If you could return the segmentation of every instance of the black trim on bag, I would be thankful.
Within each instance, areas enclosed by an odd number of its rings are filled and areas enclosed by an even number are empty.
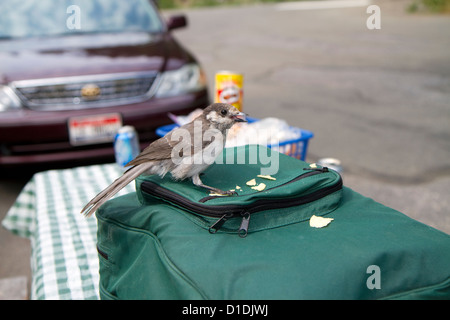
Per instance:
[[[101,250],[100,250],[98,246],[97,247],[97,251],[100,256],[101,256],[106,260],[108,260],[108,254]]]

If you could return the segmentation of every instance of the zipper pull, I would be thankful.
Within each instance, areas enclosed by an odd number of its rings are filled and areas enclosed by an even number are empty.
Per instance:
[[[217,220],[214,224],[209,227],[209,232],[212,234],[216,233],[221,227],[228,219],[228,218],[232,217],[232,214],[224,214],[222,217]]]
[[[246,237],[248,233],[249,223],[250,218],[250,214],[249,212],[245,212],[242,219],[241,224],[238,231],[238,235],[242,238]]]

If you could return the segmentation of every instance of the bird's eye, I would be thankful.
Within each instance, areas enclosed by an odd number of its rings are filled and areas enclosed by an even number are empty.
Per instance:
[[[226,109],[222,109],[221,112],[221,113],[223,116],[227,115],[228,111]]]

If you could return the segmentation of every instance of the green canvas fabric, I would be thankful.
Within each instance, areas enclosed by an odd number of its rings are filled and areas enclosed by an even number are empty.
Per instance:
[[[232,232],[209,233],[203,224],[194,221],[190,213],[161,199],[144,199],[140,191],[117,198],[108,202],[97,212],[98,224],[98,244],[100,264],[100,295],[102,299],[330,299],[450,299],[450,236],[407,217],[403,214],[376,202],[345,187],[338,193],[339,199],[334,209],[326,211],[326,217],[334,218],[331,224],[324,228],[318,229],[310,227],[308,220],[303,218],[305,208],[293,208],[285,212],[279,212],[280,216],[298,213],[301,218],[284,223],[274,223],[270,221],[276,214],[255,213],[251,219],[249,233],[246,238],[241,238]],[[250,229],[257,215],[268,221],[265,228]],[[245,165],[225,165],[220,170],[238,170],[243,173]],[[299,160],[295,160],[300,168],[309,166]],[[284,170],[282,157],[280,173]],[[206,172],[204,182],[210,173]],[[337,202],[331,196],[330,201]],[[320,211],[313,214],[321,215]]]
[[[340,175],[332,170],[324,172],[312,168],[306,163],[264,147],[260,146],[245,146],[240,148],[225,149],[221,163],[213,165],[207,169],[201,179],[205,184],[227,190],[235,189],[239,195],[227,196],[209,196],[210,192],[206,189],[193,186],[192,182],[188,180],[177,182],[166,176],[163,180],[156,176],[142,176],[136,180],[136,188],[140,202],[146,205],[153,205],[159,203],[166,195],[170,191],[183,198],[184,202],[189,202],[209,208],[214,207],[219,208],[218,212],[219,216],[226,213],[225,206],[232,205],[242,207],[242,212],[246,211],[245,208],[256,206],[260,200],[275,202],[274,209],[266,209],[251,215],[251,219],[249,232],[253,232],[307,220],[313,215],[325,215],[335,209],[340,202],[342,181]],[[279,165],[282,169],[272,176],[277,180],[266,179],[259,177],[262,165],[258,162],[251,164],[226,164],[226,158],[230,155],[244,155],[248,158],[250,154],[259,154],[261,150],[267,157],[276,156]],[[201,215],[195,210],[182,210],[181,213],[203,228],[208,229],[218,218]],[[299,206],[294,210],[290,208],[281,208],[283,204],[292,199],[313,195],[318,192],[320,199]],[[241,217],[229,219],[219,232],[236,232],[241,222]],[[141,189],[142,183],[154,182],[152,189],[158,188],[159,195],[150,195]],[[246,182],[255,178],[257,184],[263,183],[267,186],[262,193],[246,185]],[[321,197],[320,192],[331,187],[336,187],[336,191],[327,196]],[[173,206],[178,204],[169,201]],[[236,190],[237,185],[241,188]]]

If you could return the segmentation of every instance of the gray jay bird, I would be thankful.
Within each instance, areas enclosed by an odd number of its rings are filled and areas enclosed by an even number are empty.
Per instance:
[[[104,203],[141,174],[157,174],[163,177],[169,172],[174,180],[183,180],[191,177],[194,185],[208,189],[216,193],[231,195],[231,191],[225,191],[203,184],[199,175],[212,163],[217,155],[221,152],[225,145],[227,131],[237,122],[246,122],[244,113],[240,112],[230,104],[220,103],[214,103],[203,110],[202,114],[189,123],[171,131],[161,138],[153,142],[147,147],[133,160],[126,165],[132,167],[91,200],[80,212],[86,216],[90,216]]]

